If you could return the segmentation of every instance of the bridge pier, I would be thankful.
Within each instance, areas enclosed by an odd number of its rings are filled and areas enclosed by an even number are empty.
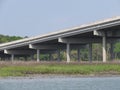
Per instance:
[[[70,43],[68,43],[67,42],[66,47],[67,45],[66,50],[67,61],[69,64],[70,60]]]
[[[11,54],[11,60],[13,63],[14,59],[14,54]]]
[[[41,61],[40,60],[40,51],[41,50],[37,49],[37,62]]]
[[[103,54],[103,62],[106,62],[107,60],[107,44],[106,46],[107,42],[106,43],[107,39],[106,41],[106,35],[104,35],[102,41]]]

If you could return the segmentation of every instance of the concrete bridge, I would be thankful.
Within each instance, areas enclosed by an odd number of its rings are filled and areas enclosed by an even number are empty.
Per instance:
[[[103,57],[102,55],[103,61],[104,62],[108,61],[107,60],[107,43],[109,43],[111,47],[111,59],[113,59],[113,44],[118,41],[119,41],[120,37],[120,16],[112,18],[111,18],[93,23],[89,24],[83,25],[76,27],[60,31],[38,36],[34,37],[27,38],[15,41],[2,44],[0,44],[0,57],[5,59],[10,57],[12,61],[14,60],[14,56],[24,55],[25,56],[30,55],[32,58],[35,53],[37,56],[37,60],[35,61],[39,62],[41,53],[49,53],[51,59],[51,53],[57,53],[58,60],[60,60],[60,51],[61,49],[65,49],[66,51],[67,62],[70,62],[71,58],[70,57],[70,50],[73,49],[77,49],[78,56],[78,60],[80,60],[80,50],[87,45],[89,50],[89,61],[92,61],[92,44],[95,43],[101,43],[102,45],[102,51]]]

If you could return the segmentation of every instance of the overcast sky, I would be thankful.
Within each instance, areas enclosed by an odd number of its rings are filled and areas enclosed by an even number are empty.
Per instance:
[[[11,35],[24,36],[32,36],[44,34],[50,32],[52,32],[81,25],[82,24],[90,23],[95,21],[100,20],[107,18],[109,18],[115,16],[119,16],[120,14],[120,0],[0,0],[0,34]]]

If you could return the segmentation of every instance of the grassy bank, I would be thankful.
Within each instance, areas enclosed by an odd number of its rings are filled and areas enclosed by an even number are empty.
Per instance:
[[[119,75],[120,73],[120,64],[113,63],[107,64],[100,64],[102,63],[96,64],[88,64],[72,63],[68,64],[64,63],[37,63],[19,64],[21,63],[14,64],[16,63],[12,64],[14,63],[10,64],[0,64],[0,75],[1,77],[12,76],[24,76],[38,74],[55,74],[70,75],[96,75],[111,74],[115,74]]]

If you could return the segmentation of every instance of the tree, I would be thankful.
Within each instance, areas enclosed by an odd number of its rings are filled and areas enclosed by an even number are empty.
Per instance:
[[[22,39],[24,37],[16,36],[12,36],[4,35],[0,35],[0,43],[4,43],[16,40]]]
[[[115,51],[115,58],[118,59],[120,58],[120,42],[119,42],[115,44],[114,53]]]

